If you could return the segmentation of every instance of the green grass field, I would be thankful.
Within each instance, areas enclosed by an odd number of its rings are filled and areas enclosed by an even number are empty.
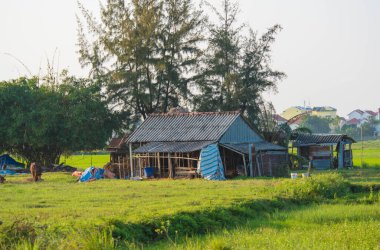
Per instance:
[[[376,140],[372,141],[364,141],[363,144],[363,154],[362,151],[362,142],[360,142],[354,143],[352,149],[353,149],[354,165],[359,167],[362,166],[362,158],[363,160],[363,167],[380,167],[380,140]]]
[[[68,173],[43,173],[43,182],[33,183],[28,180],[29,175],[7,176],[7,182],[0,185],[0,249],[178,249],[318,249],[375,249],[380,247],[380,168],[377,168],[377,152],[380,142],[365,142],[365,160],[373,163],[367,167],[344,170],[316,171],[313,178],[293,180],[286,178],[271,178],[239,179],[220,182],[201,180],[149,180],[139,181],[117,180],[103,180],[87,183],[77,183],[75,178]],[[68,158],[62,158],[61,162],[83,169],[91,165],[102,166],[109,161],[109,155],[75,155]],[[356,156],[359,145],[355,145],[354,153]]]
[[[63,156],[61,157],[60,162],[83,170],[91,166],[103,167],[106,163],[110,161],[110,157],[109,154],[99,154],[93,153],[95,154],[78,154],[67,157]]]
[[[231,230],[225,230],[221,232],[205,236],[188,238],[175,242],[165,242],[152,247],[156,249],[378,249],[380,246],[380,219],[379,204],[344,205],[340,204],[327,204],[322,205],[315,205],[285,212],[279,211],[259,219],[249,221],[246,223]]]
[[[310,233],[315,240],[333,233],[342,245],[351,234],[338,234],[337,230],[344,222],[348,228],[362,230],[364,225],[359,214],[367,214],[367,223],[371,228],[378,226],[379,214],[372,211],[379,207],[377,191],[369,199],[370,193],[351,193],[346,190],[343,178],[332,171],[329,173],[316,175],[315,179],[306,180],[302,179],[297,180],[264,178],[260,179],[232,180],[221,182],[201,180],[157,180],[145,181],[103,180],[87,183],[76,183],[74,178],[64,173],[45,173],[41,183],[32,183],[27,180],[28,176],[18,176],[8,177],[7,183],[0,186],[1,197],[0,218],[0,248],[25,248],[33,246],[37,249],[97,249],[104,246],[109,247],[102,249],[122,248],[147,249],[186,248],[234,249],[240,246],[253,247],[279,248],[285,238],[289,237],[288,243],[282,246],[289,248],[295,241],[302,240],[301,248],[307,248],[313,244],[317,247],[326,247],[325,242],[319,243],[305,240],[300,232]],[[325,225],[326,233],[320,236],[317,224],[313,226],[308,222],[320,208],[324,209],[318,216],[322,216],[324,210],[333,211],[337,214],[344,210],[345,204],[352,204],[348,207],[351,212],[343,222],[340,217],[334,220],[334,214],[329,214],[331,228]],[[374,243],[379,241],[374,230],[368,237],[367,246],[375,247]],[[346,170],[345,174],[347,181],[357,177],[357,170]],[[270,235],[278,235],[279,240],[267,246]],[[360,171],[363,178],[367,176],[365,169]],[[233,240],[234,237],[242,238],[242,241]],[[356,213],[359,217],[351,220]],[[374,170],[370,169],[370,176]],[[380,185],[380,181],[373,184]],[[230,237],[226,237],[227,231]]]

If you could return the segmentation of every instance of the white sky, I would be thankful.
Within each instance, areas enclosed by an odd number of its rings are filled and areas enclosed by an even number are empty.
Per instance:
[[[279,113],[290,106],[309,104],[313,106],[332,106],[337,108],[339,114],[344,116],[356,108],[377,110],[380,106],[380,82],[378,74],[380,70],[380,1],[375,0],[240,0],[241,11],[240,20],[248,24],[255,30],[262,32],[268,27],[277,23],[283,25],[283,30],[277,37],[273,50],[273,68],[284,71],[288,76],[278,87],[278,93],[266,93],[266,98],[272,101]],[[67,68],[73,74],[82,76],[86,75],[86,71],[79,66],[76,43],[77,39],[77,27],[75,14],[79,13],[76,0],[0,0],[0,80],[7,80],[29,74],[26,70],[14,57],[22,61],[33,74],[39,74],[40,68],[45,69],[47,60],[52,61],[55,54],[55,69]],[[98,0],[81,0],[86,7],[98,14]],[[219,0],[209,0],[214,4]]]

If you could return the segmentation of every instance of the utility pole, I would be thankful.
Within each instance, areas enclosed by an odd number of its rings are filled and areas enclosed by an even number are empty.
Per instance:
[[[363,144],[363,130],[362,125],[360,126],[361,130],[361,166],[363,169],[363,147],[364,149]]]

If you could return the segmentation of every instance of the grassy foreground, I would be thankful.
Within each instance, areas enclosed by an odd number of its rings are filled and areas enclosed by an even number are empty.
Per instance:
[[[365,184],[365,172],[357,176],[357,170],[348,170],[344,173],[346,179],[335,173],[319,174],[312,178],[295,180],[283,179],[252,179],[217,182],[201,180],[176,180],[144,181],[104,180],[88,183],[76,183],[74,178],[64,173],[43,174],[44,181],[37,183],[27,182],[28,176],[8,177],[8,183],[0,186],[0,249],[24,248],[45,249],[78,249],[151,248],[155,249],[174,248],[204,248],[217,249],[263,247],[272,248],[289,247],[295,242],[301,240],[305,242],[300,248],[312,245],[300,232],[308,233],[316,239],[320,237],[318,221],[325,211],[330,213],[325,226],[325,235],[335,235],[335,239],[343,245],[349,234],[341,235],[337,229],[344,223],[353,230],[362,230],[366,224],[371,228],[378,226],[379,216],[377,191],[370,192],[370,188],[360,190],[361,193],[352,193],[347,179],[358,178]],[[379,232],[374,231],[368,235],[366,243],[373,248],[377,246]],[[282,240],[267,246],[267,239],[271,239],[271,235],[278,235],[278,239],[285,239],[289,233],[289,245],[282,244]],[[324,242],[315,242],[316,247],[325,247]],[[342,219],[345,210],[353,212]],[[313,225],[310,221],[314,216],[317,224]],[[364,220],[359,214],[367,214]],[[348,203],[350,207],[345,208]]]
[[[246,223],[231,230],[225,230],[221,232],[200,237],[187,238],[177,242],[165,242],[152,247],[156,249],[376,249],[380,248],[380,204],[325,204],[323,205],[315,205],[291,211],[283,212],[276,212],[265,216],[256,220],[251,220]]]

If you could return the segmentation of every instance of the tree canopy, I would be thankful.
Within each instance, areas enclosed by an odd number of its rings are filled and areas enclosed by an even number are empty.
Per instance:
[[[30,79],[24,78],[0,83],[0,106],[4,107],[0,119],[0,150],[18,154],[30,162],[35,161],[42,163],[47,166],[53,163],[58,163],[61,153],[83,150],[90,150],[102,148],[110,137],[115,126],[115,119],[108,109],[106,103],[102,100],[98,87],[91,84],[88,80],[65,77],[61,84],[54,86],[42,84],[39,78],[35,77]]]
[[[136,124],[138,120],[156,112],[167,112],[171,107],[186,106],[196,111],[223,111],[240,110],[253,125],[257,126],[260,112],[261,95],[264,91],[276,89],[276,84],[286,76],[283,72],[271,68],[271,46],[275,40],[275,36],[282,28],[276,24],[260,36],[249,27],[238,22],[239,6],[231,0],[223,0],[221,10],[209,4],[202,9],[208,8],[217,16],[217,22],[211,22],[201,10],[195,7],[192,0],[109,0],[101,9],[101,17],[98,21],[81,5],[82,18],[78,18],[79,32],[80,60],[83,66],[89,66],[92,77],[99,80],[105,88],[105,92],[116,108],[129,112],[131,116],[130,125]]]
[[[202,111],[219,111],[240,110],[255,127],[259,128],[261,107],[264,107],[263,103],[262,92],[276,88],[277,83],[285,77],[284,73],[279,71],[273,70],[271,66],[271,46],[275,39],[275,35],[281,30],[281,26],[275,25],[269,28],[265,33],[260,36],[249,27],[238,23],[238,13],[239,9],[237,4],[229,0],[224,0],[222,3],[222,10],[211,7],[218,18],[217,22],[208,24],[208,29],[207,40],[208,46],[202,58],[203,62],[200,76],[197,81],[197,85],[199,89],[199,93],[194,99],[195,109]]]
[[[192,79],[201,52],[199,43],[202,39],[202,32],[203,20],[200,11],[195,9],[190,0],[135,0],[131,1],[117,0],[109,0],[106,5],[101,8],[101,19],[98,23],[85,8],[81,6],[83,16],[93,40],[89,40],[81,21],[79,21],[79,32],[80,60],[83,66],[89,66],[94,77],[100,79],[106,89],[106,93],[115,106],[129,112],[133,123],[153,112],[166,112],[172,107],[177,107],[180,103],[189,99],[189,84]]]
[[[330,123],[332,122],[331,119],[318,117],[319,116],[315,116],[307,115],[302,121],[300,125],[302,127],[304,127],[309,129],[313,132],[311,133],[329,133],[331,132]]]

